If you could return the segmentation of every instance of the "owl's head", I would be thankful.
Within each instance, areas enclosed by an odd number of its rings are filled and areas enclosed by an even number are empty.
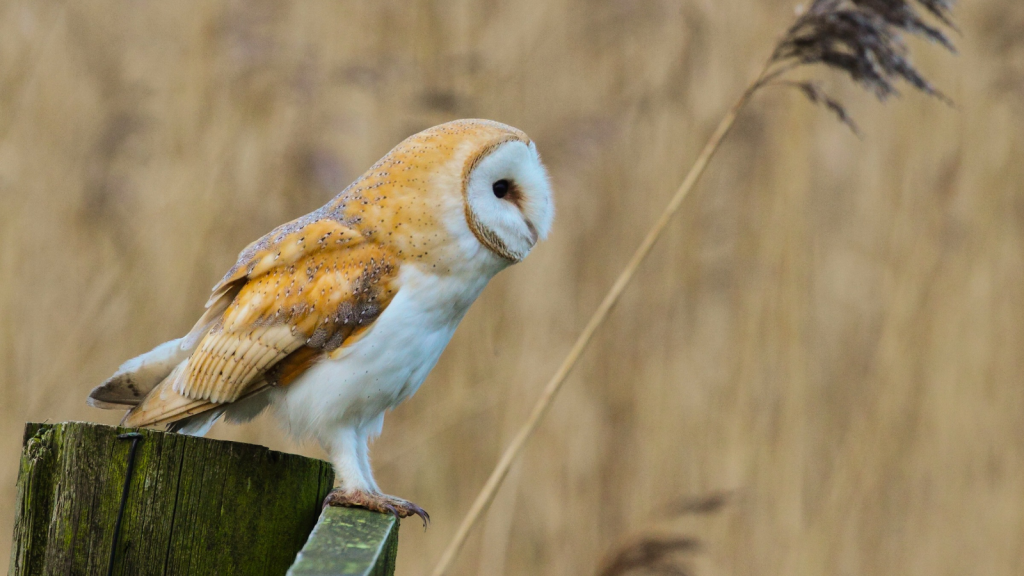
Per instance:
[[[497,134],[492,141],[480,146],[467,160],[462,183],[466,222],[478,241],[498,256],[514,263],[523,260],[539,240],[546,238],[552,224],[554,213],[552,194],[547,174],[534,143],[520,131],[504,125],[497,125]]]
[[[522,132],[510,126],[489,120],[458,120],[429,128],[408,138],[393,149],[336,198],[332,206],[342,208],[344,222],[393,245],[398,253],[409,261],[438,270],[448,269],[461,263],[473,266],[480,263],[493,272],[525,258],[538,241],[546,237],[551,227],[554,213],[552,193],[547,174],[534,143]]]

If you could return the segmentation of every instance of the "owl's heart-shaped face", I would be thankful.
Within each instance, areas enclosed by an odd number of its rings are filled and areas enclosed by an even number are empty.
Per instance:
[[[548,176],[533,142],[516,138],[500,142],[483,150],[471,165],[468,176],[464,180],[467,223],[479,241],[496,254],[512,262],[520,262],[539,240],[546,238],[553,220],[554,209]]]

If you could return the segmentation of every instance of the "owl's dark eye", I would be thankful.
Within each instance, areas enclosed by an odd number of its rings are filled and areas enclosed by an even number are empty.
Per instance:
[[[510,188],[510,184],[508,180],[502,179],[493,183],[492,190],[495,196],[500,199],[504,198],[508,193]]]

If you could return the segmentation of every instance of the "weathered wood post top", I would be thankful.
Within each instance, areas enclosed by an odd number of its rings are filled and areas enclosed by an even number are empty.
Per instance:
[[[321,514],[321,503],[334,484],[330,463],[256,446],[146,430],[135,430],[85,423],[29,424],[26,428],[18,478],[16,516],[9,576],[62,575],[147,575],[388,576],[393,574],[397,545],[398,521],[392,517],[358,509],[328,509]]]

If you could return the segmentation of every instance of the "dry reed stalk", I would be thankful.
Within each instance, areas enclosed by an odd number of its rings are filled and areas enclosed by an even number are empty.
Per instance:
[[[900,94],[894,84],[901,79],[922,92],[950,103],[949,99],[931,85],[910,62],[908,49],[900,35],[901,31],[922,37],[955,53],[953,45],[942,30],[925,22],[917,13],[918,5],[946,26],[954,29],[950,14],[954,0],[815,0],[796,20],[779,42],[755,79],[726,113],[696,159],[680,186],[595,311],[556,372],[548,382],[527,419],[506,449],[432,572],[432,576],[442,576],[447,573],[472,530],[491,503],[513,464],[536,429],[580,357],[687,196],[699,180],[740,113],[756,92],[770,85],[795,87],[812,103],[822,104],[855,133],[859,131],[842,104],[825,93],[816,83],[783,79],[794,69],[816,64],[841,72],[872,93],[881,101]]]
[[[536,429],[574,366],[645,258],[685,198],[703,173],[706,166],[731,128],[738,114],[753,92],[748,90],[733,106],[719,124],[665,210],[648,233],[591,318],[556,372],[546,385],[527,420],[519,430],[507,448],[470,509],[432,574],[438,576],[445,574],[477,521],[493,500],[498,489],[527,441]]]

